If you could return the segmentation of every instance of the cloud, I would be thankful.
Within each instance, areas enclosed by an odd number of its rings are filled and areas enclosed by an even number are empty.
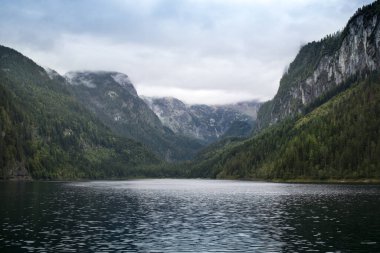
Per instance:
[[[144,0],[135,1],[115,0],[106,1],[96,0],[67,1],[63,0],[51,1],[36,0],[32,1],[23,0],[17,1],[3,0],[0,16],[0,42],[21,51],[42,65],[56,69],[61,73],[72,70],[115,70],[128,74],[135,85],[139,93],[145,95],[170,95],[192,103],[207,103],[211,104],[229,102],[254,98],[263,100],[271,98],[277,90],[280,78],[285,67],[295,56],[301,44],[318,39],[343,27],[349,18],[357,8],[370,1],[354,1],[334,0],[330,1],[302,0],[279,1],[273,0]]]
[[[236,90],[232,92],[229,92],[225,90],[211,89],[188,89],[184,88],[161,86],[156,87],[149,86],[147,87],[143,85],[139,87],[141,92],[146,96],[151,97],[181,97],[184,102],[190,104],[206,104],[205,102],[210,105],[227,104],[234,103],[238,101],[246,101],[253,100],[256,98],[252,94],[248,94],[244,92]]]

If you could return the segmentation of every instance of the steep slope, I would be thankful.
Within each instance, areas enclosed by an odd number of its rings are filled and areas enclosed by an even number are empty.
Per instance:
[[[261,129],[269,125],[277,122],[289,116],[293,116],[303,112],[304,108],[309,106],[315,102],[319,97],[323,96],[345,84],[352,79],[356,80],[364,77],[369,73],[380,68],[380,1],[377,1],[372,4],[359,9],[349,21],[343,31],[326,37],[318,42],[311,42],[301,48],[297,56],[281,79],[279,89],[276,95],[273,99],[262,106],[258,113],[258,125]]]
[[[14,98],[10,92],[3,86],[4,81],[0,75],[0,178],[16,177],[27,178],[31,178],[26,168],[26,157],[29,153],[28,144],[31,140],[31,128],[30,124],[18,107],[14,103]]]
[[[166,98],[154,98],[144,97],[143,99],[156,114],[164,125],[171,129],[173,132],[201,140],[208,143],[215,141],[221,137],[230,136],[247,136],[251,133],[253,123],[256,118],[256,113],[261,103],[254,101],[237,103],[237,104],[215,106],[201,105],[188,105],[177,99],[168,97]]]
[[[358,10],[342,32],[327,37],[318,42],[312,42],[302,48],[281,80],[279,89],[274,99],[262,105],[258,111],[257,130],[254,136],[244,141],[225,142],[208,149],[200,155],[190,170],[191,177],[201,176],[227,178],[301,179],[310,179],[380,179],[380,120],[380,80],[379,76],[380,66],[380,0]]]
[[[51,79],[45,70],[26,57],[12,49],[0,45],[0,82],[1,100],[0,104],[1,118],[1,149],[2,163],[0,168],[3,179],[18,175],[49,179],[88,178],[123,177],[137,175],[139,166],[160,163],[157,158],[140,144],[132,140],[115,136],[107,128],[82,106],[75,99],[67,89],[62,77]]]
[[[264,130],[249,140],[241,141],[230,141],[208,149],[198,158],[198,162],[193,165],[190,176],[197,177],[238,178],[311,180],[322,180],[331,179],[335,180],[346,179],[352,180],[361,179],[380,179],[380,117],[380,84],[379,73],[374,77],[369,78],[365,81],[353,84],[351,88],[335,96],[325,103],[304,116],[286,120]]]
[[[200,142],[178,134],[174,134],[170,129],[162,125],[160,120],[138,95],[133,85],[130,81],[127,75],[121,73],[100,71],[96,72],[85,71],[87,72],[70,72],[65,75],[69,85],[70,90],[84,106],[95,114],[100,120],[117,134],[131,138],[144,144],[152,151],[163,158],[169,161],[186,160],[191,158],[202,146]]]

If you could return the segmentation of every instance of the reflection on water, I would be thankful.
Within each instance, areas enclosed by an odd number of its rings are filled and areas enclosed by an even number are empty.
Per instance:
[[[0,182],[0,252],[58,252],[206,252],[302,252],[306,251],[327,252],[380,252],[380,186],[336,185],[285,184],[228,181],[193,180],[138,180],[134,181],[107,181],[68,183],[36,182]]]

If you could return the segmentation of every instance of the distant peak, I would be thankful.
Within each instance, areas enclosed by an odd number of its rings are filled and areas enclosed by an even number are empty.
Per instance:
[[[117,72],[114,72],[110,73],[110,75],[113,80],[119,84],[124,87],[128,87],[132,85],[133,85],[128,76],[125,74]]]
[[[144,97],[145,102],[146,101],[149,101],[150,104],[165,104],[174,107],[174,106],[178,107],[187,107],[187,104],[180,100],[176,98],[168,96],[169,97]]]
[[[58,77],[60,77],[60,74],[56,71],[50,68],[46,67],[44,68],[46,72],[50,79],[52,79],[52,80]]]
[[[127,75],[123,73],[112,71],[73,71],[65,74],[65,77],[70,84],[75,85],[82,85],[89,88],[96,88],[97,86],[114,85],[119,85],[127,91],[134,96],[138,96],[136,91],[132,83]]]
[[[65,78],[68,82],[69,84],[74,85],[82,85],[88,88],[96,88],[96,84],[89,79],[88,76],[89,72],[85,71],[86,72],[73,71],[65,74]]]

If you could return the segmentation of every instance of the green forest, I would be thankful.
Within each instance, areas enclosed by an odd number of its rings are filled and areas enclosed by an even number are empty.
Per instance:
[[[76,100],[68,91],[63,83],[59,83],[59,80],[51,80],[43,69],[27,58],[15,51],[5,47],[0,47],[0,97],[0,163],[1,177],[5,178],[29,174],[32,178],[45,179],[107,178],[113,178],[136,177],[140,176],[139,167],[147,165],[162,163],[156,156],[146,150],[140,143],[115,135],[82,106]]]
[[[299,97],[291,92],[311,75],[324,56],[332,56],[341,46],[345,37],[351,32],[348,25],[344,29],[317,42],[312,42],[303,46],[281,79],[278,92],[272,100],[263,104],[258,112],[254,130],[250,136],[232,137],[248,131],[251,126],[243,122],[236,121],[220,140],[201,150],[192,161],[168,163],[164,161],[166,155],[175,157],[172,161],[190,159],[203,144],[183,136],[177,136],[161,124],[158,117],[143,102],[131,95],[124,96],[132,101],[129,109],[123,112],[127,121],[115,127],[111,124],[112,118],[101,106],[95,110],[95,95],[111,111],[123,105],[120,100],[104,103],[106,89],[87,91],[80,87],[70,89],[64,78],[58,75],[54,79],[41,67],[25,56],[11,48],[0,46],[0,179],[35,179],[50,180],[158,177],[214,178],[233,179],[253,179],[283,181],[330,181],[380,180],[380,74],[378,69],[363,68],[345,77],[343,83],[330,86],[305,106]],[[380,14],[380,0],[356,11],[349,23],[360,17],[363,26],[373,20],[375,14]],[[373,31],[366,42],[374,44],[375,39]],[[80,101],[78,94],[85,94],[86,100]],[[99,82],[106,84],[105,79],[100,78]],[[376,29],[380,24],[377,20]]]
[[[140,144],[130,139],[118,136],[104,125],[72,96],[61,79],[50,79],[43,69],[27,58],[9,48],[1,47],[0,96],[0,175],[3,179],[15,177],[26,177],[38,179],[123,178],[156,177],[187,177],[280,180],[351,180],[380,179],[380,117],[380,75],[376,72],[363,77],[352,78],[345,83],[321,97],[307,107],[296,117],[290,117],[272,126],[256,132],[249,138],[226,138],[202,150],[193,162],[170,164],[162,161]]]
[[[346,90],[336,95],[331,99],[304,115],[300,115],[293,119],[289,118],[282,122],[267,128],[248,140],[237,142],[231,142],[222,148],[209,150],[198,158],[198,162],[193,167],[190,173],[190,177],[232,178],[247,179],[266,179],[270,180],[283,179],[303,180],[366,179],[375,178],[380,179],[380,143],[380,77],[378,73],[374,73],[364,81],[359,81],[353,84]]]

